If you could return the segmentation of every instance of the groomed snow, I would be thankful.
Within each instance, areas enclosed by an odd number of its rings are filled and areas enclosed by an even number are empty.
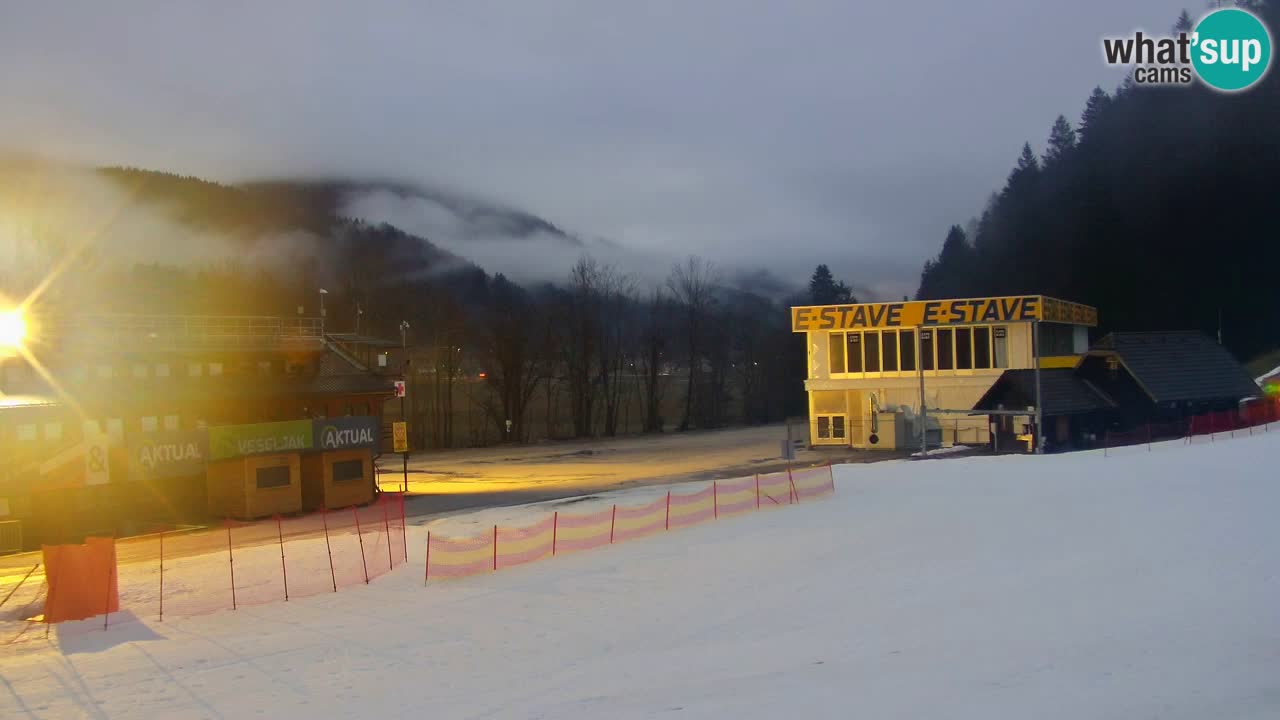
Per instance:
[[[422,527],[410,527],[410,563],[371,585],[289,602],[160,623],[149,617],[106,631],[60,626],[49,642],[20,642],[0,649],[0,717],[541,718],[622,718],[664,716],[699,718],[1272,718],[1280,716],[1280,486],[1273,465],[1280,448],[1280,425],[1270,433],[1191,445],[1168,443],[1113,452],[1037,457],[968,458],[837,467],[837,496],[814,503],[749,515],[468,579],[422,585]],[[460,515],[433,527],[462,528],[472,523]]]

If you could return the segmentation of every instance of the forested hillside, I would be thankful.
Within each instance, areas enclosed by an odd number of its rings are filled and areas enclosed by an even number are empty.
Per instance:
[[[975,221],[950,228],[939,255],[924,265],[918,298],[1025,293],[1042,293],[1098,306],[1103,330],[1199,329],[1216,335],[1220,320],[1223,342],[1244,359],[1280,344],[1280,281],[1280,215],[1275,201],[1280,184],[1280,74],[1273,68],[1256,87],[1234,94],[1219,93],[1198,84],[1187,87],[1147,87],[1127,82],[1112,92],[1094,89],[1075,124],[1060,116],[1052,126],[1043,154],[1025,144],[1006,182]],[[1251,3],[1271,28],[1280,28],[1280,2],[1266,5]],[[1190,27],[1185,13],[1177,27]]]

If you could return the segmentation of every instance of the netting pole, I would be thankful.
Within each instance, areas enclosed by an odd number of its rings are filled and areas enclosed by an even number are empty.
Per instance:
[[[278,536],[278,542],[280,549],[282,573],[284,588],[284,594],[285,602],[288,602],[289,597],[288,593],[287,576],[287,570],[285,560],[285,554],[283,544],[281,519],[278,513],[275,518],[277,524]]]
[[[116,553],[115,549],[114,538],[113,538],[111,561],[109,568],[107,583],[104,594],[104,620],[103,629],[107,631],[110,611],[111,586],[115,576],[116,566]]]
[[[495,523],[493,530],[493,539],[492,543],[493,555],[493,570],[497,571],[498,555],[498,527]]]
[[[790,465],[789,465],[787,470],[791,500],[791,504],[796,504],[799,502],[798,491],[795,486]]]
[[[20,581],[6,596],[0,603],[1,608],[17,591],[34,572],[39,567],[40,563],[37,563],[26,573]]]
[[[352,509],[355,520],[362,558],[362,564],[364,575],[365,583],[368,584],[369,580],[366,560],[364,551],[362,533],[359,520],[357,507],[353,505]]]
[[[1148,422],[1146,426],[1147,441],[1148,451],[1151,452],[1152,435],[1150,423]]]
[[[671,494],[670,489],[667,494],[666,501],[666,511],[665,526],[665,530],[670,530],[670,510]]]
[[[407,547],[407,533],[405,513],[405,495],[403,492],[400,497],[401,524],[402,538],[403,562],[407,564],[408,560]]]
[[[713,480],[713,517],[718,519],[718,492],[717,481]]]
[[[760,509],[760,494],[759,479],[759,475],[757,472],[754,476],[755,480],[756,507],[757,511]]]
[[[389,570],[394,568],[394,562],[392,554],[391,543],[392,539],[390,535],[389,522],[389,512],[387,508],[387,503],[383,502],[384,516],[384,531],[385,529],[388,552]]]
[[[1215,435],[1216,424],[1215,419],[1216,413],[1211,412],[1209,415],[1209,425],[1210,429],[1211,443],[1216,442]]]
[[[429,581],[429,577],[431,536],[429,529],[427,535],[425,553],[424,586]]]
[[[834,480],[834,476],[832,464],[829,459],[827,463],[829,474],[829,478],[831,491],[834,495],[835,489]]]
[[[1104,431],[1104,457],[1108,457],[1109,443],[1109,429]]]
[[[163,558],[164,546],[163,541],[165,532],[161,531],[159,539],[159,622],[163,621],[164,568]]]
[[[613,504],[611,519],[610,538],[610,544],[614,543],[615,532],[616,522],[616,517],[617,505]]]
[[[558,521],[558,511],[553,512],[553,526],[552,549],[552,555],[555,556],[557,549]]]
[[[327,524],[327,509],[323,503],[321,509],[322,520],[325,536],[326,546],[331,574],[331,581],[334,592],[337,592],[336,583],[336,575],[334,569],[330,540]]]
[[[229,564],[231,583],[231,592],[233,603],[233,610],[237,609],[236,595],[235,590],[234,567],[234,559],[232,549],[231,526],[230,520],[228,518],[225,522],[227,533]]]

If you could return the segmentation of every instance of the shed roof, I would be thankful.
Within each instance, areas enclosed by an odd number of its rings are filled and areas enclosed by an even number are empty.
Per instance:
[[[1237,400],[1258,395],[1260,389],[1247,371],[1224,346],[1197,331],[1171,332],[1117,332],[1108,334],[1096,343],[1089,353],[1117,356],[1154,402]]]

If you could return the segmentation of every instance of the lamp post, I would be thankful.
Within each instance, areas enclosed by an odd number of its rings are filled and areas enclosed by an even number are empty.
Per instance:
[[[407,395],[407,385],[409,364],[409,360],[407,354],[407,333],[410,328],[410,324],[406,321],[402,320],[399,325],[402,343],[402,377],[405,384],[405,393],[401,395],[400,402],[401,420],[406,423],[406,451],[402,454],[403,472],[403,490],[407,495],[407,461],[408,451],[407,420],[405,408],[405,395]]]
[[[323,287],[318,290],[320,298],[320,306],[321,328],[323,334],[326,316],[325,301],[325,296],[329,293]]]

